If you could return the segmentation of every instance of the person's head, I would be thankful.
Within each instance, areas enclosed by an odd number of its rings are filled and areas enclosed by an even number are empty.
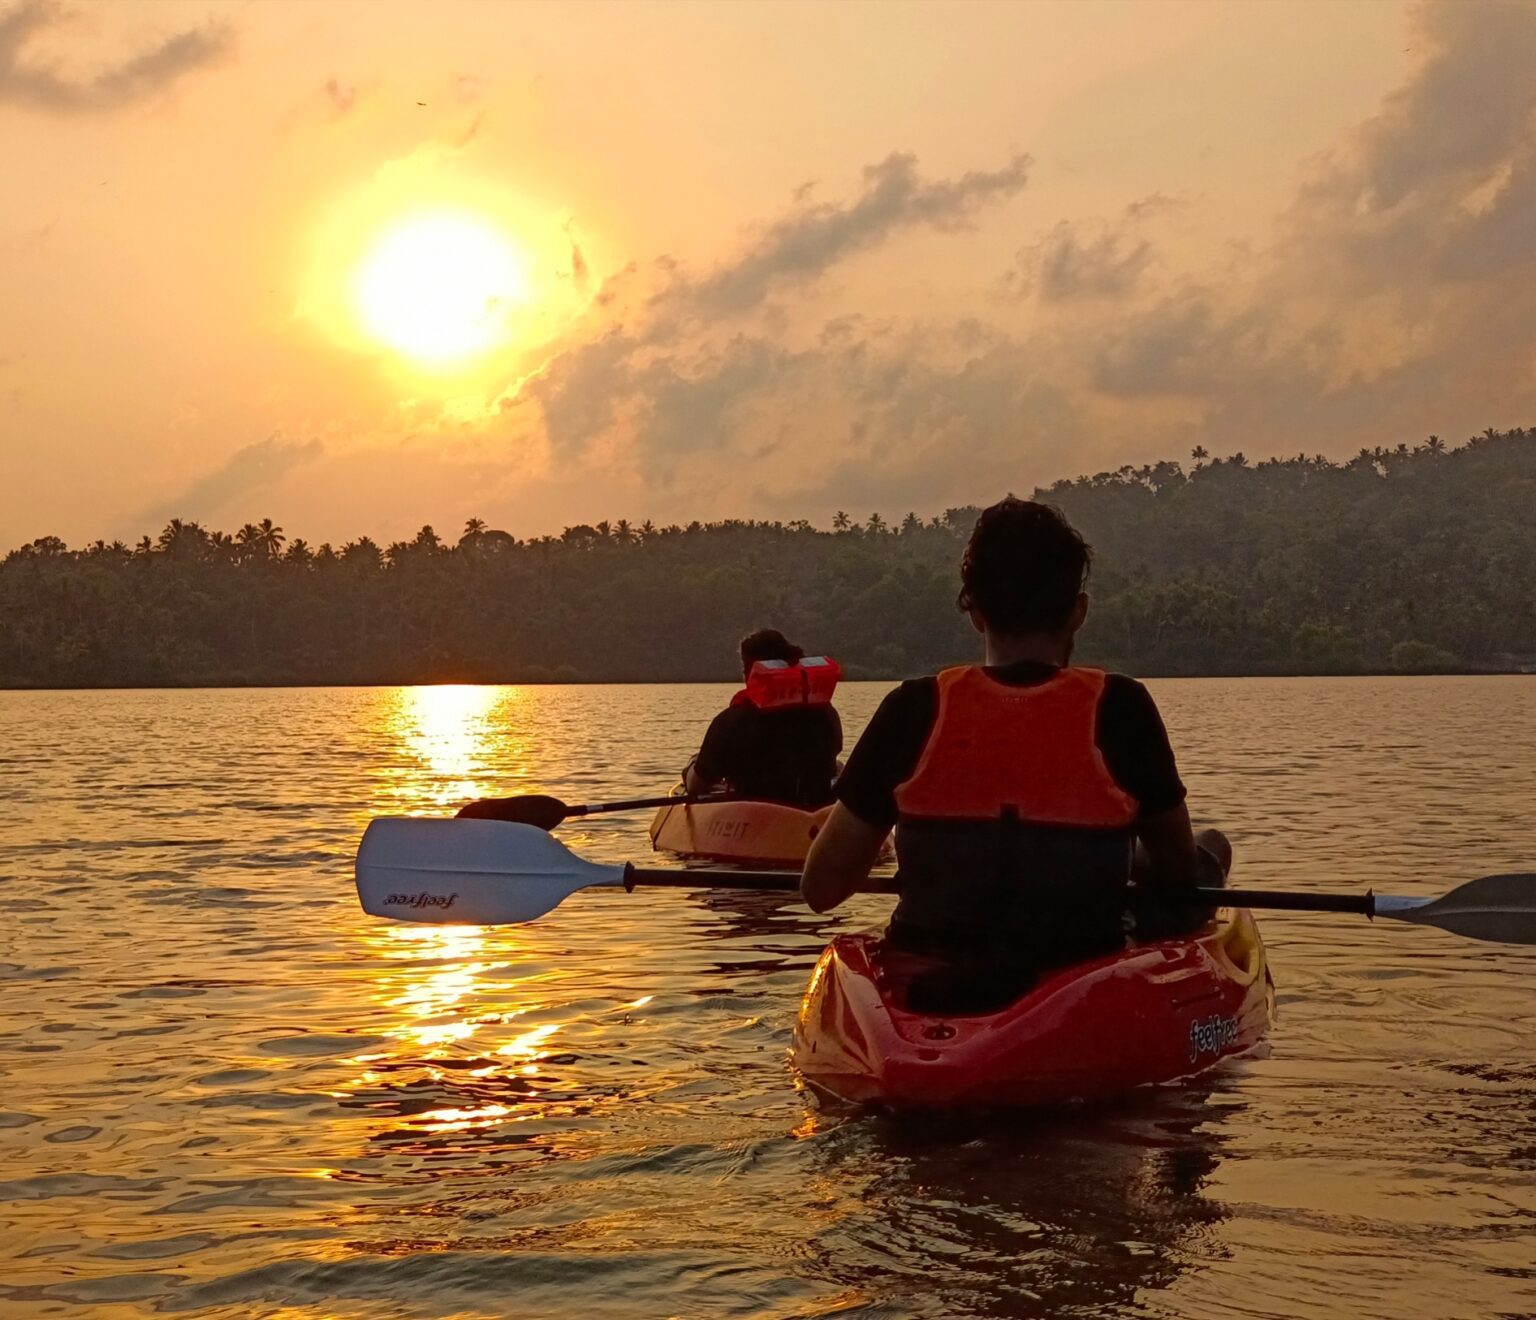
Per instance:
[[[804,650],[788,641],[778,629],[757,629],[742,639],[739,648],[744,677],[750,674],[753,664],[759,661],[777,660],[792,664],[803,658]]]
[[[1091,560],[1091,548],[1058,510],[1050,506],[1009,496],[981,512],[961,561],[962,585],[957,602],[980,631],[1007,638],[1034,636],[1058,638],[1068,644],[1087,616],[1087,597],[1084,590]]]

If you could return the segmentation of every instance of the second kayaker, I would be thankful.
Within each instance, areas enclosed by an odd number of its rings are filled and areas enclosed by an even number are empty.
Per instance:
[[[984,975],[990,970],[1028,977],[1034,970],[1092,957],[1124,944],[1130,882],[1150,888],[1219,882],[1231,860],[1227,840],[1214,830],[1195,838],[1185,804],[1185,792],[1160,715],[1146,687],[1128,677],[1069,664],[1076,635],[1086,617],[1090,548],[1059,512],[1049,506],[1010,497],[982,512],[962,558],[959,604],[985,639],[985,662],[904,683],[888,695],[854,748],[836,787],[837,806],[811,848],[801,882],[806,901],[819,912],[838,906],[865,881],[887,835],[894,827],[900,899],[887,932],[886,947]]]
[[[841,721],[831,698],[837,675],[836,666],[822,657],[806,658],[803,650],[777,630],[762,628],[748,635],[738,644],[745,686],[711,722],[699,751],[684,772],[684,786],[692,794],[726,789],[743,797],[814,809],[830,804],[843,741]]]

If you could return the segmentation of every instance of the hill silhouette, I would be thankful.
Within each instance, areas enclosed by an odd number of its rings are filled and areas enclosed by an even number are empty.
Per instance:
[[[10,552],[0,566],[0,685],[17,687],[680,680],[733,678],[736,638],[764,623],[840,658],[852,677],[903,677],[975,656],[976,639],[954,606],[959,553],[978,510],[957,507],[930,517],[836,519],[829,531],[798,522],[729,521],[660,527],[617,520],[523,540],[473,519],[453,544],[425,526],[413,540],[382,546],[365,536],[336,548],[289,538],[268,520],[226,534],[180,519],[134,546],[100,542],[76,550],[49,536]],[[1400,672],[1515,669],[1536,666],[1536,431],[1517,427],[1450,447],[1438,440],[1363,451],[1345,463],[1305,455],[1250,464],[1243,454],[1163,462],[1059,482],[1033,495],[1060,506],[1095,546],[1091,616],[1078,654],[1086,661],[1145,675]]]

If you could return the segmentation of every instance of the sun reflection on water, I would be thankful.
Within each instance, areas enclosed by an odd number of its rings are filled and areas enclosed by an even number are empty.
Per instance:
[[[445,685],[400,688],[385,713],[386,736],[391,736],[404,754],[388,772],[387,794],[393,808],[437,809],[494,792],[495,781],[509,776],[526,780],[527,744],[515,717],[526,696],[520,688],[476,685]]]
[[[373,979],[382,1018],[377,1032],[393,1041],[392,1048],[360,1055],[350,1061],[357,1070],[342,1091],[355,1105],[369,1109],[386,1121],[381,1137],[436,1148],[445,1136],[478,1132],[495,1143],[497,1129],[541,1114],[547,1106],[546,1083],[538,1078],[546,1042],[566,1023],[545,1021],[531,1027],[518,1021],[525,1013],[547,1009],[534,987],[552,975],[535,960],[526,961],[526,974],[518,975],[523,939],[514,931],[481,927],[388,925],[366,927],[364,936],[379,960]],[[441,1101],[433,1106],[421,1103],[431,1097]]]
[[[399,1039],[429,1050],[471,1037],[483,1023],[473,1018],[468,1007],[484,990],[480,979],[494,965],[484,957],[488,938],[485,928],[469,926],[390,926],[379,929],[384,938],[384,956],[393,960],[409,960],[411,965],[387,976],[388,984],[383,1000],[393,1019],[388,1030]]]

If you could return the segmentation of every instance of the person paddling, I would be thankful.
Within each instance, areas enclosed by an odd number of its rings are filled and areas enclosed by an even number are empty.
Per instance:
[[[803,650],[774,629],[760,629],[741,639],[739,651],[746,686],[710,723],[699,752],[684,772],[684,787],[693,794],[724,790],[743,796],[815,810],[830,803],[843,741],[841,721],[831,699],[840,671],[828,657],[806,657]]]
[[[1230,845],[1217,830],[1194,836],[1173,752],[1151,694],[1133,678],[1069,664],[1075,638],[1086,617],[1089,546],[1055,508],[1010,497],[982,512],[962,558],[959,605],[985,640],[985,662],[902,683],[886,697],[854,748],[836,787],[837,805],[809,852],[801,883],[803,897],[817,912],[835,908],[865,882],[888,832],[895,828],[899,900],[885,936],[889,952],[914,957],[913,968],[948,968],[959,976],[929,981],[964,999],[986,999],[1020,989],[1042,969],[1102,954],[1124,945],[1131,888],[1221,883],[1231,862]],[[1154,933],[1150,906],[1140,933]],[[1161,934],[1182,919],[1161,918]]]

